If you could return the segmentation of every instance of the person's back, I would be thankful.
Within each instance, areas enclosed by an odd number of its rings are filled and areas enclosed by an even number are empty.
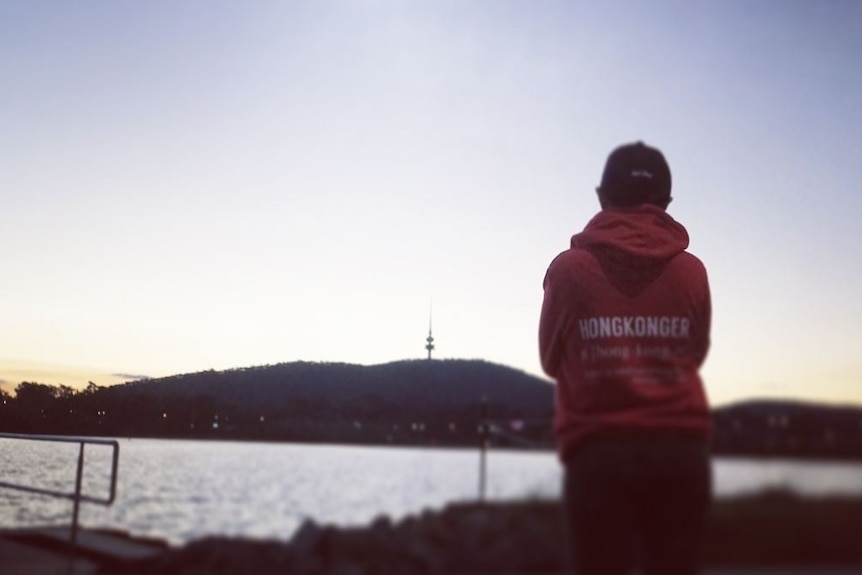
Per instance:
[[[698,370],[709,347],[710,297],[706,271],[698,258],[686,252],[689,234],[664,211],[670,202],[671,173],[659,151],[639,143],[620,147],[610,155],[598,192],[602,210],[552,263],[544,279],[545,294],[540,325],[540,352],[544,370],[557,381],[555,426],[560,456],[566,467],[566,505],[572,536],[572,555],[576,574],[625,574],[637,552],[648,574],[696,573],[700,537],[710,498],[710,476],[707,443],[710,421],[709,409]]]

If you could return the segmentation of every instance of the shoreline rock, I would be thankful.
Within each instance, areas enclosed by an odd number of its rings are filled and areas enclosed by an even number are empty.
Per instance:
[[[217,537],[208,537],[169,551],[155,558],[125,562],[102,571],[106,573],[124,573],[132,575],[165,574],[191,575],[195,574],[286,573],[297,575],[329,574],[338,575],[401,575],[439,573],[533,573],[558,572],[564,564],[563,523],[555,502],[531,501],[502,504],[462,503],[450,505],[438,512],[426,511],[416,516],[409,516],[396,523],[384,515],[363,527],[337,527],[306,520],[288,542]]]
[[[146,560],[129,561],[104,569],[103,573],[137,575],[230,575],[243,573],[309,575],[400,575],[450,573],[468,574],[491,573],[560,573],[566,571],[565,526],[559,502],[538,500],[500,503],[457,503],[438,511],[429,511],[394,522],[383,515],[364,527],[337,527],[306,520],[290,541],[256,540],[210,536]],[[707,532],[704,549],[704,565],[862,565],[862,547],[858,543],[858,534],[862,532],[862,498],[807,499],[785,492],[768,493],[716,502]]]

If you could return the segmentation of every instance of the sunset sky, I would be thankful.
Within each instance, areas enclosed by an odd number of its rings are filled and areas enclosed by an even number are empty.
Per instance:
[[[664,150],[675,182],[670,213],[690,230],[692,251],[705,262],[713,285],[713,343],[703,375],[716,405],[757,396],[862,403],[862,2],[850,0],[613,1],[401,0],[333,1],[234,0],[62,1],[0,0],[0,270],[0,379],[9,391],[22,380],[79,385],[300,360],[372,364],[423,356],[431,305],[437,358],[482,358],[539,375],[537,327],[545,268],[598,209],[594,190],[610,149],[640,139]]]

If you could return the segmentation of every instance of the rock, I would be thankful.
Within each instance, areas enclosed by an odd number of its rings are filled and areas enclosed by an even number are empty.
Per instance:
[[[330,565],[327,571],[330,575],[366,575],[366,570],[363,564],[343,561],[337,561]]]
[[[416,568],[413,572],[422,573],[444,573],[447,562],[447,558],[445,553],[428,542],[421,540],[417,540],[408,544],[406,550],[406,554],[411,562]]]
[[[307,519],[300,526],[290,543],[291,546],[296,553],[303,555],[311,552],[318,544],[324,532],[313,520]]]
[[[407,575],[457,573],[466,575],[479,573],[560,572],[565,570],[561,519],[554,503],[512,504],[464,504],[450,505],[439,512],[426,511],[417,516],[409,516],[397,523],[385,516],[378,517],[369,526],[341,528],[329,525],[321,526],[311,520],[304,521],[290,542],[241,540],[224,538],[209,538],[193,542],[180,549],[173,549],[151,560],[125,563],[113,572],[131,575],[169,574],[174,575],[229,575],[251,573],[258,575]]]

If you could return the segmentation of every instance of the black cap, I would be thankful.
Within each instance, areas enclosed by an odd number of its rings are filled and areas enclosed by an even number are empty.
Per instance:
[[[611,205],[624,207],[645,203],[651,203],[665,207],[670,200],[671,186],[671,172],[662,152],[639,141],[618,147],[608,157],[598,190],[606,202]]]

